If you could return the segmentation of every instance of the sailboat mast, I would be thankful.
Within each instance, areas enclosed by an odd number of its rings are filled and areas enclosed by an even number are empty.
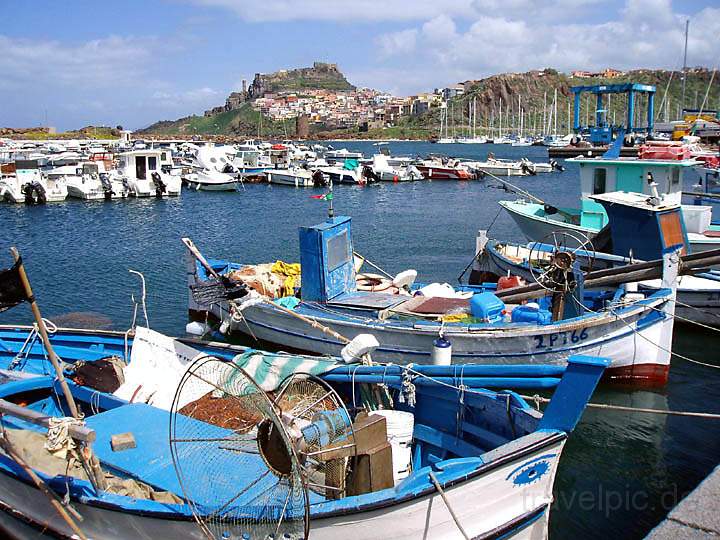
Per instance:
[[[687,68],[687,51],[689,28],[689,18],[686,21],[685,36],[684,51],[683,70],[682,87],[682,91],[681,112],[685,107],[686,88]]]

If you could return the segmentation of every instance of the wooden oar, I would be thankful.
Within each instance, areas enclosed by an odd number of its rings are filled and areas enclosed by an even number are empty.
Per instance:
[[[18,273],[33,314],[46,351],[53,367],[72,416],[78,420],[82,419],[77,407],[75,400],[64,377],[62,364],[55,352],[50,341],[45,324],[35,298],[18,250],[12,246],[11,252],[18,267]],[[96,490],[103,490],[107,487],[104,476],[97,459],[90,450],[89,444],[77,452],[91,474],[87,474]],[[84,449],[89,451],[89,455],[85,455]]]

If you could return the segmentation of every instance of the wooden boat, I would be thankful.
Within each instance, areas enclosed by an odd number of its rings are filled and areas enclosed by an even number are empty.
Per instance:
[[[450,297],[417,295],[420,285],[388,282],[365,290],[357,290],[349,218],[336,218],[315,227],[301,228],[301,294],[270,295],[284,297],[229,305],[222,303],[204,304],[190,294],[190,318],[201,321],[215,320],[224,334],[240,333],[281,347],[323,354],[338,355],[345,344],[337,335],[326,332],[324,326],[349,339],[368,332],[376,337],[383,357],[398,363],[431,363],[437,339],[441,337],[452,344],[452,359],[455,363],[563,365],[572,354],[606,355],[613,360],[607,375],[615,380],[644,384],[663,384],[668,380],[676,282],[677,262],[665,263],[661,289],[628,296],[624,288],[604,287],[602,292],[584,291],[579,279],[571,300],[554,304],[546,298],[558,292],[547,289],[535,290],[535,297],[544,297],[533,314],[523,315],[528,308],[517,304],[530,298],[506,296],[505,304],[492,294],[494,287],[468,286],[451,291]],[[678,207],[654,207],[646,202],[626,199],[623,194],[609,194],[605,203],[616,211],[622,209],[643,219],[680,219]],[[193,258],[188,269],[190,290],[211,280],[206,269]],[[220,260],[210,260],[212,271],[228,276],[239,270],[241,282],[246,265]],[[651,221],[640,241],[657,243],[660,236],[659,222]],[[683,237],[668,241],[663,258],[683,247]]]
[[[168,426],[195,425],[230,438],[239,432],[167,409],[159,396],[172,396],[176,384],[210,353],[226,361],[237,353],[230,345],[202,345],[202,349],[191,349],[186,341],[172,340],[142,327],[133,338],[120,333],[62,330],[53,339],[69,365],[80,360],[91,366],[101,355],[115,354],[128,357],[125,382],[114,393],[69,381],[70,398],[85,415],[83,422],[69,426],[68,438],[91,452],[104,477],[105,488],[95,487],[81,469],[51,455],[44,447],[48,420],[69,416],[68,404],[52,376],[23,377],[7,371],[0,387],[0,408],[9,443],[0,454],[0,523],[9,534],[20,537],[41,533],[63,538],[78,537],[71,524],[92,539],[169,538],[267,538],[266,533],[255,534],[252,524],[238,531],[236,521],[215,520],[223,534],[212,534],[197,525],[219,514],[198,506],[199,500],[188,496],[205,487],[235,512],[252,511],[253,500],[262,500],[275,486],[259,472],[269,468],[258,457],[241,467],[214,466],[214,458],[234,456],[210,441],[191,477],[182,476]],[[395,405],[369,417],[378,428],[374,436],[384,440],[382,451],[360,450],[357,427],[354,433],[358,455],[373,456],[373,481],[360,483],[361,493],[330,497],[302,481],[308,530],[293,538],[334,539],[341,535],[359,540],[393,538],[546,538],[554,481],[564,444],[575,426],[608,360],[580,356],[572,359],[543,415],[513,392],[497,392],[456,386],[425,377],[415,377],[412,391],[400,377],[357,375],[351,366],[342,366],[320,375],[320,380],[338,395],[351,396],[363,386],[370,390],[383,380]],[[132,403],[118,396],[138,372],[158,375],[140,380],[148,387],[134,394]],[[254,359],[300,367],[306,359],[251,351]],[[394,415],[411,428],[402,442],[388,439],[389,418]],[[10,343],[22,344],[20,332],[3,328],[0,333]],[[135,444],[113,450],[118,433]],[[70,511],[65,519],[59,516],[56,495]],[[362,415],[348,402],[355,427]],[[44,494],[36,484],[46,484],[54,495]],[[10,452],[22,446],[22,454]],[[241,354],[232,361],[244,362]]]
[[[698,161],[690,159],[626,158],[605,156],[596,158],[588,157],[579,157],[568,160],[580,165],[581,199],[579,208],[558,207],[525,198],[498,202],[516,223],[523,234],[529,241],[541,241],[553,232],[579,233],[592,240],[608,222],[607,214],[601,205],[592,200],[591,196],[616,191],[646,194],[648,196],[659,193],[667,200],[679,204],[681,200],[683,181],[687,171],[699,165]],[[720,226],[711,224],[711,208],[705,206],[683,205],[682,210],[691,252],[695,253],[720,247]]]

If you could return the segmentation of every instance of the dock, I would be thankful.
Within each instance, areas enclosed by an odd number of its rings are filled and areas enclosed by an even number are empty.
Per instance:
[[[549,158],[570,158],[579,156],[594,157],[602,156],[607,150],[609,146],[589,146],[585,147],[581,146],[574,146],[571,145],[563,147],[549,147],[548,152]],[[638,147],[622,147],[620,153],[621,157],[638,157]]]
[[[720,464],[712,472],[699,486],[682,500],[676,507],[671,510],[666,519],[651,531],[645,540],[675,540],[690,539],[695,540],[716,539],[720,538],[720,512],[718,512],[718,500],[720,500]]]

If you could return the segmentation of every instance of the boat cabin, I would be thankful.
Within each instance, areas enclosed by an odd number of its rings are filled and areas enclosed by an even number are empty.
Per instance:
[[[653,183],[656,184],[657,193],[665,198],[668,202],[680,204],[683,182],[688,170],[698,165],[697,161],[693,159],[674,160],[666,159],[616,158],[588,157],[577,157],[567,160],[578,164],[580,168],[581,190],[581,207],[580,226],[598,230],[608,224],[607,214],[602,206],[590,198],[594,195],[620,191],[653,195]]]
[[[169,151],[157,149],[143,149],[122,153],[119,157],[119,170],[124,174],[142,180],[150,179],[151,173],[162,171],[164,167],[172,167],[172,159]]]

